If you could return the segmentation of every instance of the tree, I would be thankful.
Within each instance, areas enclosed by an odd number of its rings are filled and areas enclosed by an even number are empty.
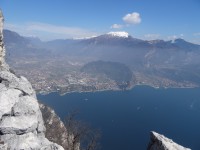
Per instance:
[[[80,147],[80,150],[96,150],[100,148],[99,140],[100,138],[100,131],[98,130],[93,129],[86,123],[82,121],[76,119],[76,117],[78,113],[77,111],[73,111],[72,113],[69,113],[65,119],[64,123],[68,131],[68,137],[67,141],[70,148],[70,150],[78,150]]]

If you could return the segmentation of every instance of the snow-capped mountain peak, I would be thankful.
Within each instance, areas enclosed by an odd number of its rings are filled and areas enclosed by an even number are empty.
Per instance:
[[[110,32],[106,34],[109,35],[117,37],[128,38],[129,36],[130,35],[126,32],[123,31],[119,32]]]

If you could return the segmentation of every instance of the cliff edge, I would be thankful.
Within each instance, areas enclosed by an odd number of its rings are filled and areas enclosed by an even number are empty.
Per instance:
[[[4,58],[5,54],[5,49],[3,41],[3,25],[4,17],[0,9],[0,105],[0,150],[6,150],[8,149],[13,150],[17,150],[22,149],[27,150],[32,149],[37,150],[41,149],[42,150],[64,150],[63,147],[55,143],[49,141],[45,136],[45,128],[42,116],[36,96],[35,92],[32,87],[28,80],[24,77],[20,76],[20,77],[16,76],[12,71],[10,71],[9,67],[6,63]]]
[[[147,150],[192,150],[188,148],[186,148],[174,142],[170,139],[167,138],[163,135],[157,133],[153,131],[152,131],[150,135],[150,142],[148,146]]]

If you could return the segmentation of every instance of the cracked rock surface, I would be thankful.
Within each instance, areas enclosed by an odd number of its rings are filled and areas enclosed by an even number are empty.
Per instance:
[[[3,16],[0,10],[0,150],[8,150],[6,149],[15,150],[22,150],[20,149],[27,150],[64,150],[63,147],[55,143],[49,141],[45,136],[45,129],[42,116],[36,96],[35,92],[32,87],[28,80],[24,77],[19,77],[10,71],[9,66],[5,62],[4,58],[5,54],[5,49],[3,41]]]

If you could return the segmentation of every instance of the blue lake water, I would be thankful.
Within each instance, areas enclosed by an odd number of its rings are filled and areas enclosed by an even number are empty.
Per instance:
[[[61,96],[57,93],[53,93],[46,95],[38,95],[38,99],[53,108],[62,119],[70,112],[74,110],[80,110],[79,118],[89,123],[92,127],[100,129],[102,133],[101,142],[102,150],[146,150],[149,140],[149,134],[152,130],[163,134],[174,141],[186,147],[196,150],[200,150],[200,88],[184,89],[156,89],[146,86],[138,86],[129,91],[107,91],[91,93],[73,93]]]

